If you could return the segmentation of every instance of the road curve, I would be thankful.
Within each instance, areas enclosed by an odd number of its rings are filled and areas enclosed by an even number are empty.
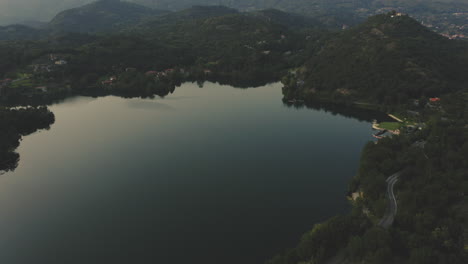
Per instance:
[[[387,178],[386,183],[387,181],[387,194],[386,194],[388,201],[388,206],[385,214],[381,220],[379,221],[378,225],[384,228],[388,228],[392,225],[397,212],[397,202],[394,193],[393,189],[395,184],[398,180],[402,173],[401,171],[394,174]],[[343,248],[333,257],[324,263],[327,264],[349,264],[349,261],[345,257],[345,252]]]
[[[378,225],[384,228],[388,228],[392,225],[397,212],[397,202],[394,193],[394,186],[395,184],[398,180],[402,172],[398,172],[394,174],[387,178],[386,183],[387,181],[387,194],[386,194],[388,201],[388,206],[385,214],[379,222]]]

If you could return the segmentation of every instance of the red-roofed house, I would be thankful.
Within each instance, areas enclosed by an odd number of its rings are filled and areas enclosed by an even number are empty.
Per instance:
[[[157,75],[159,73],[156,71],[150,71],[146,72],[146,75],[149,76],[153,75]]]

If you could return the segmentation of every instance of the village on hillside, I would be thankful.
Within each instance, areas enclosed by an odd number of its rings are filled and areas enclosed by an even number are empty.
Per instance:
[[[191,79],[197,79],[209,77],[213,73],[211,69],[200,67],[194,67],[187,69],[176,67],[160,70],[149,70],[144,73],[133,67],[115,66],[109,74],[101,76],[96,75],[97,80],[93,81],[91,85],[87,84],[82,86],[91,86],[89,87],[80,87],[81,84],[73,81],[69,75],[69,67],[73,66],[73,55],[67,54],[47,54],[35,60],[31,64],[16,72],[7,74],[8,78],[0,80],[0,92],[1,100],[43,99],[58,98],[71,94],[77,90],[86,90],[101,91],[109,93],[120,93],[124,91],[139,93],[146,96],[150,96],[155,94],[164,95],[173,90],[173,86],[183,81]],[[142,89],[146,90],[142,93]]]

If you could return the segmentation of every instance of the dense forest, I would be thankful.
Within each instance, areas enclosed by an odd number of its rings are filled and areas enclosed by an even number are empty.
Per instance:
[[[353,209],[350,214],[333,218],[323,223],[316,225],[314,229],[303,236],[297,247],[271,259],[268,264],[326,263],[331,258],[338,259],[344,263],[406,263],[410,264],[467,263],[468,255],[466,248],[468,233],[468,200],[466,196],[468,189],[468,95],[466,91],[445,97],[445,118],[441,118],[440,112],[426,108],[421,114],[428,120],[426,129],[413,133],[406,133],[367,144],[362,153],[359,172],[350,185],[350,193],[359,193],[358,198],[353,201]],[[398,202],[398,211],[394,224],[388,229],[378,226],[378,220],[384,215],[386,208],[386,178],[399,171],[403,172],[396,186],[396,194]]]
[[[369,18],[365,23],[351,29],[339,33],[323,44],[317,52],[311,56],[305,64],[293,75],[287,76],[283,81],[286,85],[284,91],[287,98],[301,97],[305,99],[322,98],[347,102],[362,101],[388,106],[403,105],[411,99],[418,99],[422,97],[434,97],[463,89],[468,81],[465,72],[468,72],[468,44],[464,41],[449,40],[430,31],[408,16],[393,12]],[[297,80],[305,82],[297,86]]]
[[[456,15],[468,11],[468,3],[463,0],[440,0],[436,1],[414,0],[355,0],[351,1],[341,0],[327,0],[329,1],[318,0],[219,0],[215,1],[211,0],[133,0],[133,2],[145,5],[149,7],[171,10],[178,10],[188,8],[194,5],[224,5],[244,11],[250,11],[274,8],[288,12],[301,14],[311,16],[331,28],[341,27],[343,24],[348,25],[355,25],[360,23],[370,16],[393,10],[406,13],[416,18],[419,22],[424,22],[434,30],[441,33],[452,34],[467,34],[466,24],[467,14]]]

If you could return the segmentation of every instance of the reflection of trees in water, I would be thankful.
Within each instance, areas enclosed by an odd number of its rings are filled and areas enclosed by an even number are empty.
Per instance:
[[[336,104],[332,103],[312,101],[307,101],[303,103],[291,102],[283,98],[283,104],[287,107],[293,108],[300,109],[306,108],[321,111],[328,112],[334,115],[338,115],[363,121],[370,122],[376,119],[380,121],[384,121],[391,120],[385,113],[373,110],[362,109],[356,107]]]
[[[12,107],[19,106],[29,106],[21,109],[14,109],[0,108],[0,115],[2,122],[0,129],[0,174],[4,171],[11,171],[16,168],[19,160],[19,154],[13,151],[19,146],[21,137],[32,133],[40,129],[48,129],[54,122],[54,115],[45,107],[39,107],[42,105],[48,105],[61,102],[75,95],[79,95],[93,97],[99,97],[112,95],[127,98],[153,98],[157,96],[164,98],[166,96],[173,93],[182,83],[182,81],[167,82],[164,86],[158,86],[157,89],[142,89],[127,87],[123,89],[114,90],[92,89],[83,90],[78,93],[63,94],[57,95],[47,95],[32,97],[25,97],[9,98],[8,104],[3,103],[3,105]],[[304,103],[293,102],[283,99],[284,106],[303,110],[305,108],[321,111],[329,112],[334,115],[340,115],[349,118],[370,122],[375,119],[382,121],[390,119],[384,113],[376,111],[361,109],[354,107],[329,103],[308,101]],[[229,75],[213,75],[186,81],[196,82],[199,87],[203,87],[205,81],[216,82],[222,85],[229,85],[243,89],[250,87],[257,87],[262,86],[272,81],[271,78],[242,77]]]
[[[14,152],[19,145],[22,137],[35,132],[40,129],[49,129],[55,120],[54,114],[45,107],[25,107],[27,108],[10,109],[4,108],[0,108],[0,118],[1,122],[0,133],[0,174],[9,171],[13,171],[17,166],[20,158],[18,153]]]

